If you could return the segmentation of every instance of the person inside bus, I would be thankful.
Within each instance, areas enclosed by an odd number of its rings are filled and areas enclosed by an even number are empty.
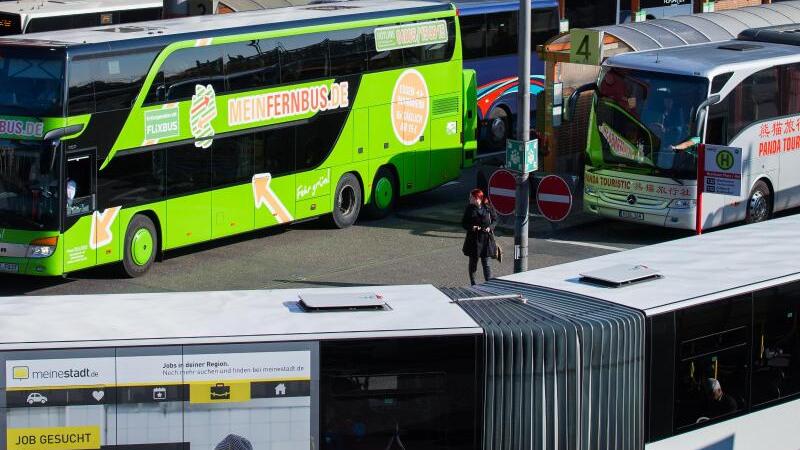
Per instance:
[[[488,199],[480,189],[474,189],[470,192],[469,203],[465,209],[462,219],[462,226],[467,232],[462,250],[465,256],[469,256],[469,264],[468,269],[471,285],[475,285],[478,259],[482,262],[484,279],[487,281],[492,278],[492,274],[489,259],[495,257],[497,251],[497,247],[494,237],[494,231],[497,221],[497,216],[495,211]]]
[[[729,414],[738,411],[738,406],[736,401],[731,395],[724,393],[718,380],[714,378],[706,378],[704,385],[704,391],[706,395],[706,402],[703,415],[697,421],[698,423],[704,421],[709,420]]]

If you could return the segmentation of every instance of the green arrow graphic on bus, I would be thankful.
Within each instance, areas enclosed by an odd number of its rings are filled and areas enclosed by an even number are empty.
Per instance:
[[[208,138],[195,142],[196,147],[207,148],[211,146],[215,132],[211,123],[217,116],[217,111],[215,97],[215,91],[211,85],[204,86],[200,85],[195,85],[195,95],[192,96],[192,100],[189,119],[192,135],[197,139]]]

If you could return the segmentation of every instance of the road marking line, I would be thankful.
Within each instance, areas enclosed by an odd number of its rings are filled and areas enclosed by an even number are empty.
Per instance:
[[[610,246],[601,244],[583,242],[573,241],[568,241],[553,239],[547,239],[546,241],[551,243],[571,245],[602,249],[607,250],[617,251],[618,252],[627,250],[627,249],[619,247]]]
[[[538,201],[553,202],[567,204],[571,202],[569,196],[565,195],[547,194],[545,193],[538,194]]]
[[[489,190],[490,195],[495,195],[507,197],[515,197],[516,195],[516,191],[514,190],[494,187],[490,187]]]

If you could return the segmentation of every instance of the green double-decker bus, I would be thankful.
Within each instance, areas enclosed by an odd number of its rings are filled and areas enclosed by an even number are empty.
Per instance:
[[[327,214],[338,228],[352,225],[363,209],[378,217],[390,212],[399,196],[427,190],[459,177],[460,169],[471,164],[475,146],[475,74],[462,68],[457,10],[449,4],[409,1],[351,1],[220,16],[202,17],[36,34],[0,40],[0,271],[37,275],[57,275],[98,265],[121,262],[128,276],[143,275],[163,251],[275,225]]]

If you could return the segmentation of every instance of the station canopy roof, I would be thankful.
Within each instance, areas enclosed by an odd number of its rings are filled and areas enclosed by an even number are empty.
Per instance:
[[[637,23],[629,23],[592,28],[604,32],[604,56],[633,51],[640,51],[694,44],[723,41],[733,39],[746,29],[789,24],[800,23],[800,0],[794,0],[764,5],[707,13],[677,16]],[[546,60],[565,61],[564,57],[568,57],[570,46],[570,34],[563,34],[552,40],[544,46]]]

